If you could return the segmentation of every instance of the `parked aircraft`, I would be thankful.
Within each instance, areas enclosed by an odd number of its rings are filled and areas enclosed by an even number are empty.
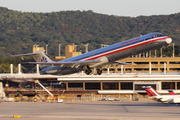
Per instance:
[[[28,62],[31,64],[39,64],[42,70],[39,72],[42,74],[63,75],[75,73],[82,71],[85,71],[86,75],[95,74],[101,75],[102,73],[102,67],[108,67],[108,66],[120,64],[120,65],[129,64],[116,61],[133,55],[139,54],[145,52],[163,47],[167,48],[167,47],[172,41],[171,37],[166,36],[161,33],[155,32],[127,40],[123,42],[121,42],[102,48],[86,53],[70,58],[60,61],[56,62],[51,60],[43,51],[38,51],[34,53],[16,55],[13,56],[33,55],[31,56],[37,61],[35,62]]]
[[[172,95],[176,95],[176,93],[172,90],[168,90],[169,94]]]
[[[153,99],[159,101],[163,103],[180,103],[180,95],[162,95],[158,94],[156,90],[150,86],[144,86],[141,88],[145,88],[147,94]]]

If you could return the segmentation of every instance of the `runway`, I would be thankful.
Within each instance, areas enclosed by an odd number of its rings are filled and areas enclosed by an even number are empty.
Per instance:
[[[40,120],[38,119],[48,120],[53,118],[55,120],[63,119],[64,120],[125,120],[123,119],[129,120],[133,119],[134,120],[138,119],[139,120],[145,120],[143,119],[150,120],[163,119],[168,120],[175,119],[175,120],[180,118],[180,104],[163,104],[156,102],[98,102],[70,103],[26,103],[20,102],[22,103],[0,103],[0,120],[7,120],[14,119],[13,116],[16,115],[20,115],[21,119],[30,120]]]

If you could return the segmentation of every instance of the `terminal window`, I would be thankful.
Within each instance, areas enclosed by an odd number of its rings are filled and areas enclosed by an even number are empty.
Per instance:
[[[83,87],[83,83],[68,83],[68,87]]]
[[[156,90],[156,84],[135,84],[135,90],[143,90],[145,89],[141,87],[143,86],[150,86]]]
[[[10,82],[9,80],[8,85],[8,87],[15,88],[19,88],[19,83],[15,82]],[[4,80],[3,85],[4,89],[6,86],[6,82]],[[26,82],[26,84],[27,84],[27,83]]]
[[[149,64],[149,62],[133,62],[136,64]]]
[[[135,71],[149,71],[149,68],[134,68]]]
[[[85,89],[88,90],[100,90],[100,83],[85,83]]]
[[[121,82],[121,90],[133,90],[133,82]]]
[[[169,64],[180,64],[180,62],[169,62]]]
[[[118,90],[119,89],[118,84],[118,82],[112,83],[108,82],[104,82],[106,83],[103,83],[103,90]]]
[[[162,89],[175,89],[175,82],[162,82]]]
[[[68,83],[68,86],[69,90],[83,90],[83,83]]]
[[[180,89],[180,82],[177,82],[177,89]]]

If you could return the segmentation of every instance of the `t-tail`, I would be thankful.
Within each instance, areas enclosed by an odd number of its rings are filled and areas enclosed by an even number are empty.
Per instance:
[[[146,93],[151,97],[155,96],[159,96],[161,94],[158,94],[156,90],[150,86],[144,86],[141,88],[145,88]]]
[[[38,62],[54,62],[42,51],[44,50],[42,50],[32,53],[23,54],[13,55],[11,56],[32,56],[35,61]],[[39,64],[40,69],[41,68],[44,68],[45,67],[50,65],[45,65]]]
[[[176,95],[176,93],[172,90],[168,90],[169,94],[172,95]]]

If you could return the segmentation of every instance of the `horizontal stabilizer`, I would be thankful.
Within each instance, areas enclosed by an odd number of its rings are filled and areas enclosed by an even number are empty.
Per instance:
[[[42,50],[32,53],[20,54],[16,55],[12,55],[12,57],[22,56],[26,56],[37,55],[42,53]]]

